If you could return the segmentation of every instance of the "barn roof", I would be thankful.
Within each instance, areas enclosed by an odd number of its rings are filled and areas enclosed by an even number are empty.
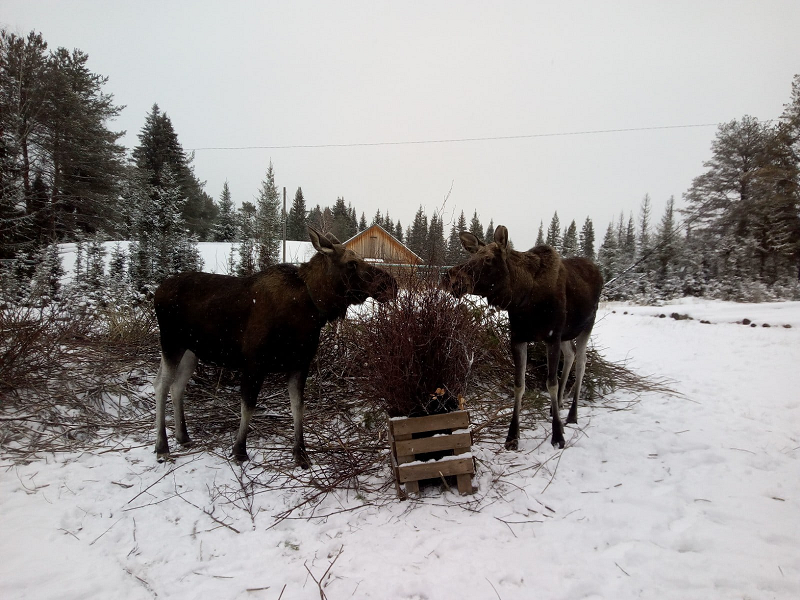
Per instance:
[[[425,261],[379,224],[374,224],[365,230],[355,235],[343,243],[348,247],[355,246],[364,238],[370,237],[370,233],[376,229],[378,229],[387,240],[397,248],[400,254],[404,254],[417,261],[417,263],[424,263]]]

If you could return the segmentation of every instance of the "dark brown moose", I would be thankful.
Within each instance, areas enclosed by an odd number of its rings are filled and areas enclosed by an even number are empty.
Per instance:
[[[548,375],[547,386],[551,399],[552,429],[552,444],[561,448],[565,445],[562,423],[559,414],[568,377],[574,361],[576,369],[572,403],[566,423],[577,423],[577,404],[586,363],[586,348],[594,323],[603,280],[599,268],[588,259],[577,257],[563,259],[551,246],[541,245],[523,253],[509,248],[507,227],[497,226],[492,243],[485,244],[471,233],[461,232],[460,238],[464,247],[471,255],[467,262],[449,269],[444,279],[454,296],[473,294],[485,297],[491,305],[508,312],[513,360],[515,367],[514,409],[505,445],[507,449],[518,449],[520,403],[524,394],[528,342],[544,341],[547,348]],[[557,375],[557,369],[561,351],[565,355],[560,389]],[[575,340],[575,350],[570,340]]]
[[[249,423],[266,373],[286,371],[294,428],[293,456],[297,465],[306,468],[310,465],[305,447],[303,431],[303,394],[310,364],[316,354],[321,329],[326,323],[345,316],[348,306],[363,303],[369,296],[383,302],[397,296],[397,282],[390,274],[369,264],[331,235],[326,236],[309,227],[309,234],[316,253],[309,262],[300,265],[280,264],[245,278],[196,272],[179,274],[166,279],[155,292],[155,309],[159,325],[162,357],[155,385],[156,403],[156,452],[160,458],[169,454],[165,426],[165,410],[168,391],[172,394],[176,440],[183,445],[190,443],[184,415],[183,393],[199,359],[241,372],[241,422],[232,452],[234,459],[247,461],[246,441]]]

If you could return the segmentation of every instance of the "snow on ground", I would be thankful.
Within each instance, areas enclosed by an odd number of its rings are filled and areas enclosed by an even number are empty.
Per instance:
[[[234,480],[232,467],[221,458],[203,453],[180,457],[172,464],[156,464],[151,445],[100,454],[45,455],[24,467],[0,458],[0,597],[5,598],[320,598],[316,582],[331,567],[324,582],[327,598],[501,598],[505,600],[539,598],[800,598],[800,327],[800,304],[682,303],[673,310],[696,318],[682,321],[651,316],[674,311],[667,307],[629,307],[617,304],[602,308],[593,339],[608,359],[628,359],[634,371],[671,378],[680,396],[648,394],[631,406],[631,396],[617,394],[620,410],[581,407],[579,428],[566,432],[571,444],[562,452],[549,447],[546,422],[524,431],[519,453],[475,445],[477,494],[465,500],[451,492],[425,491],[421,501],[371,503],[353,492],[330,495],[314,514],[275,523],[274,516],[299,500],[288,491],[257,495],[255,526],[246,512],[218,502],[213,508],[207,489]],[[774,326],[753,328],[734,323],[745,318]],[[207,513],[216,517],[241,533],[219,525]]]
[[[238,252],[239,243],[223,242],[200,242],[197,247],[203,262],[203,271],[212,273],[229,274],[229,261],[232,250],[235,261],[239,259]],[[297,263],[307,262],[317,252],[310,241],[294,241],[288,240],[286,244],[286,254],[284,259],[282,242],[279,248],[279,258],[282,262]],[[64,282],[71,281],[74,275],[76,259],[76,243],[71,243],[59,244],[59,253],[65,273]],[[126,252],[132,242],[126,241],[110,241],[103,244],[105,252],[104,258],[107,271],[112,253],[117,244]]]

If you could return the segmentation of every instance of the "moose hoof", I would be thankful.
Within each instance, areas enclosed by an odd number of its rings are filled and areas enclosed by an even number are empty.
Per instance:
[[[299,449],[294,449],[293,452],[294,461],[296,466],[301,468],[306,469],[310,468],[311,464],[310,460],[304,448]]]
[[[577,424],[577,416],[570,413],[567,418],[566,421],[567,424]]]
[[[519,450],[518,449],[519,443],[518,438],[513,438],[515,439],[507,439],[505,443],[505,446],[506,450],[515,451]]]
[[[175,438],[178,443],[182,446],[187,447],[191,446],[192,441],[187,433],[176,433]]]
[[[249,461],[249,457],[244,446],[234,445],[231,456],[236,462],[241,463]]]
[[[165,438],[157,439],[155,447],[155,453],[157,454],[157,458],[158,462],[163,462],[169,458],[170,454],[169,445]]]
[[[551,440],[551,443],[554,448],[557,447],[562,450],[565,446],[565,440],[562,433],[560,433],[557,435],[554,433]]]

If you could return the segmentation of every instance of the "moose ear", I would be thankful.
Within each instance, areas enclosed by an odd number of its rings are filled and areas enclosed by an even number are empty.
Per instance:
[[[326,254],[333,254],[335,251],[333,244],[326,236],[310,226],[308,226],[308,233],[313,246],[317,251]]]
[[[460,232],[459,237],[463,246],[470,254],[476,253],[482,247],[486,244],[480,240],[473,234],[469,232]]]
[[[507,249],[508,243],[508,231],[506,227],[502,225],[498,225],[494,233],[494,240],[497,245],[503,250]]]
[[[341,244],[341,243],[336,237],[333,233],[329,232],[325,234],[330,241],[335,244]]]

